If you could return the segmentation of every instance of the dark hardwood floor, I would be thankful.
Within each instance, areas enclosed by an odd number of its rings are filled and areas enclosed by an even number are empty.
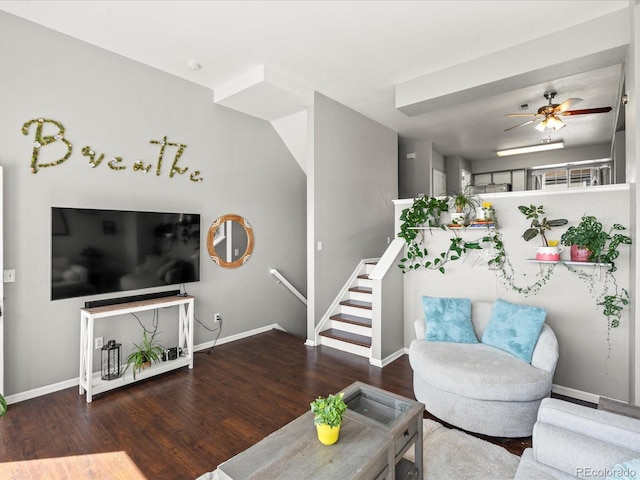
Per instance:
[[[275,330],[215,347],[211,353],[197,352],[193,370],[184,368],[125,387],[94,396],[93,402],[88,405],[76,387],[11,405],[6,416],[0,420],[0,462],[37,459],[125,450],[149,480],[194,479],[247,448],[308,410],[310,402],[318,396],[339,391],[357,380],[412,398],[412,372],[406,355],[382,369],[370,365],[366,359],[347,354],[325,347],[306,347],[302,338]],[[531,439],[495,439],[480,436],[518,454],[531,444]]]

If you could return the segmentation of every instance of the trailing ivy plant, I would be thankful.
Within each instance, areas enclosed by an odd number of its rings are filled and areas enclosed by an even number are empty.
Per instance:
[[[621,317],[621,313],[625,306],[629,305],[629,292],[625,289],[621,289],[621,293],[617,293],[617,289],[615,295],[604,295],[603,300],[597,304],[603,307],[603,313],[609,321],[609,328],[615,328],[619,326]]]
[[[517,284],[515,278],[516,274],[507,256],[500,232],[493,230],[478,240],[466,241],[458,236],[455,232],[446,251],[433,255],[429,251],[425,242],[425,231],[435,229],[447,230],[439,221],[441,213],[448,211],[448,198],[421,197],[415,200],[411,208],[404,209],[400,217],[401,222],[399,237],[404,239],[407,244],[407,253],[398,266],[404,273],[421,268],[437,270],[444,274],[446,264],[461,258],[471,250],[487,250],[490,257],[487,264],[490,269],[497,272],[505,286],[524,296],[536,294],[549,280],[554,272],[555,264],[550,264],[537,275],[537,280],[530,285],[522,286]],[[622,225],[616,224],[607,232],[602,230],[602,225],[595,220],[600,240],[604,239],[596,254],[600,262],[610,264],[606,272],[604,293],[596,300],[608,322],[609,329],[619,327],[622,311],[629,303],[629,292],[625,289],[619,289],[613,273],[616,269],[614,261],[619,255],[618,246],[624,244],[631,244],[631,240],[628,236],[612,232],[626,230]],[[532,220],[529,228],[521,235],[527,242],[539,234],[542,238],[543,245],[548,246],[545,232],[556,226],[562,226],[569,222],[565,219],[549,220],[545,217],[539,218],[545,214],[543,206],[518,206],[525,217]],[[587,284],[592,295],[596,293],[594,276],[565,263],[566,268],[580,278]],[[567,245],[569,234],[563,234],[562,243]],[[583,217],[583,221],[593,222],[594,217]],[[611,293],[610,282],[615,287]]]
[[[514,291],[525,296],[535,294],[545,285],[552,275],[554,266],[553,264],[537,277],[540,277],[533,284],[522,286],[517,284],[515,278],[516,273],[511,263],[507,257],[503,242],[500,233],[496,231],[490,235],[483,238],[482,241],[483,248],[491,248],[493,256],[488,263],[490,269],[496,271],[501,278],[503,284]]]
[[[450,239],[450,243],[446,251],[433,255],[432,256],[425,242],[425,230],[440,229],[445,230],[445,226],[440,224],[440,217],[442,213],[448,211],[449,198],[421,197],[414,201],[412,207],[403,210],[400,218],[401,222],[399,237],[404,239],[407,244],[407,252],[405,257],[401,259],[399,266],[404,273],[421,268],[436,269],[445,274],[445,265],[450,261],[458,260],[469,250],[482,248],[479,241],[468,242],[455,235]]]
[[[423,197],[414,200],[412,206],[403,210],[400,217],[401,222],[399,237],[404,239],[407,244],[407,256],[401,260],[400,268],[404,272],[424,266],[422,260],[430,254],[424,244],[424,236],[425,228],[437,228],[444,229],[444,226],[440,224],[440,217],[442,213],[448,211],[448,198]]]
[[[593,215],[583,215],[580,222],[577,226],[571,226],[561,237],[561,243],[568,246],[575,245],[589,250],[589,261],[604,264],[602,268],[606,267],[604,292],[597,301],[607,319],[609,328],[615,328],[620,325],[621,313],[625,306],[629,304],[629,292],[625,289],[619,288],[614,273],[617,269],[615,261],[619,256],[619,245],[632,245],[631,237],[618,232],[626,231],[626,227],[616,223],[606,231],[602,223]],[[566,265],[569,270],[588,283],[591,294],[595,293],[595,287],[593,281],[593,276],[584,274],[571,266]],[[611,290],[610,284],[614,284],[612,293]]]

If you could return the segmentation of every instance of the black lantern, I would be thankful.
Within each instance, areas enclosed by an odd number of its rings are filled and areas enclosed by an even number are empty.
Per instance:
[[[102,348],[102,370],[101,378],[104,380],[111,380],[119,378],[121,375],[121,344],[114,341],[116,340],[109,340]]]

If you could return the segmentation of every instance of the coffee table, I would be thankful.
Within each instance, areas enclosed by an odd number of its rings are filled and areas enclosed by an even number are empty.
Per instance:
[[[344,390],[347,406],[338,442],[331,446],[322,445],[318,440],[313,420],[313,414],[309,411],[248,449],[218,466],[218,478],[225,480],[252,480],[277,478],[283,480],[338,478],[342,480],[373,480],[422,479],[422,416],[425,407],[420,403],[357,381]],[[415,465],[402,457],[411,445],[415,445]]]

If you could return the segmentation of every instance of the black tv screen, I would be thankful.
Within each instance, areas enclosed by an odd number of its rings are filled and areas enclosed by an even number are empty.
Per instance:
[[[196,214],[67,208],[51,207],[51,299],[54,300],[100,294],[120,292],[199,281],[200,225],[200,215]]]

